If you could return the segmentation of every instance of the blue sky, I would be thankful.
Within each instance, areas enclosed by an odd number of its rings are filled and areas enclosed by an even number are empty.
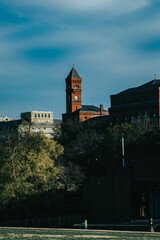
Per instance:
[[[82,0],[80,1],[72,0],[0,0],[0,116],[7,116],[18,119],[21,112],[36,110],[53,111],[55,118],[61,118],[61,114],[66,112],[65,93],[65,79],[74,64],[77,71],[82,78],[82,104],[93,104],[98,106],[103,103],[105,110],[110,106],[110,96],[128,88],[137,86],[153,79],[155,73],[159,79],[160,77],[160,0]]]

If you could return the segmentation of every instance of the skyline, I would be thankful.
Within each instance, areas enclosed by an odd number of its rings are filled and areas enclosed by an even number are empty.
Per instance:
[[[133,1],[123,0],[84,0],[78,1],[70,0],[66,1],[50,0],[13,0],[0,0],[0,7],[1,11],[0,18],[0,81],[1,85],[0,92],[0,98],[1,106],[0,117],[8,116],[14,119],[18,119],[21,112],[34,111],[52,111],[54,119],[61,118],[61,114],[66,112],[65,80],[74,64],[76,70],[82,79],[82,104],[93,104],[97,106],[103,104],[105,110],[108,110],[110,103],[110,95],[115,94],[128,88],[135,87],[145,83],[154,79],[154,73],[160,78],[160,15],[159,17],[160,4],[158,0],[153,1],[149,0],[137,0]]]

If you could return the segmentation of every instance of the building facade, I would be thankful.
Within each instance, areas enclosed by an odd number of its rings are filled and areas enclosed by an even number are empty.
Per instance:
[[[160,155],[147,155],[145,156],[137,156],[136,158],[132,159],[133,163],[132,165],[128,166],[130,159],[126,162],[126,166],[124,167],[111,168],[107,167],[106,169],[106,173],[102,175],[91,176],[90,183],[90,196],[91,218],[96,221],[107,222],[129,222],[132,220],[143,219],[147,219],[151,218],[158,219],[160,218],[160,178],[159,174],[160,166]]]
[[[29,112],[21,113],[21,119],[17,120],[14,120],[6,122],[1,122],[0,125],[0,135],[1,137],[5,137],[5,135],[18,135],[19,134],[27,131],[35,133],[39,132],[43,132],[47,137],[52,138],[57,131],[57,130],[61,128],[61,125],[62,121],[57,119],[53,119],[53,112],[47,111],[33,111]]]
[[[139,127],[143,127],[147,129],[151,128],[149,127],[155,128],[159,128],[160,126],[160,81],[159,79],[155,79],[147,83],[137,87],[128,89],[117,94],[113,95],[111,95],[111,106],[109,109],[110,121],[115,124],[124,123],[129,123],[135,126]]]
[[[53,123],[53,112],[49,111],[29,111],[31,112],[27,112],[21,113],[21,119],[24,120],[28,121],[32,123]]]
[[[154,152],[151,154],[144,154],[128,159],[126,155],[125,167],[120,166],[109,168],[107,165],[105,174],[92,176],[90,183],[90,202],[92,219],[97,221],[120,222],[130,221],[136,219],[147,219],[151,218],[158,219],[160,218],[160,177],[159,173],[160,169],[160,155]],[[109,122],[114,124],[129,123],[136,127],[151,130],[160,128],[160,80],[155,78],[155,79],[140,86],[128,89],[114,95],[111,95],[111,106],[109,109]]]

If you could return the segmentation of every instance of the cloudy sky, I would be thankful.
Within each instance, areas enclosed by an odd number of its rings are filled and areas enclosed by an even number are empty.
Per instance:
[[[77,71],[82,78],[83,82],[82,89],[82,104],[93,104],[98,106],[102,103],[107,110],[110,105],[110,95],[131,87],[137,86],[153,79],[155,74],[160,77],[160,0],[55,0],[0,0],[0,116],[7,116],[18,119],[21,112],[33,110],[49,110],[54,112],[54,118],[61,118],[61,114],[66,112],[65,93],[65,79],[74,64]]]

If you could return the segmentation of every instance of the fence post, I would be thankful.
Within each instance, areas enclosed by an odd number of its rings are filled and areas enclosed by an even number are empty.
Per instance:
[[[58,217],[58,227],[62,226],[61,225],[61,219],[59,215]]]

